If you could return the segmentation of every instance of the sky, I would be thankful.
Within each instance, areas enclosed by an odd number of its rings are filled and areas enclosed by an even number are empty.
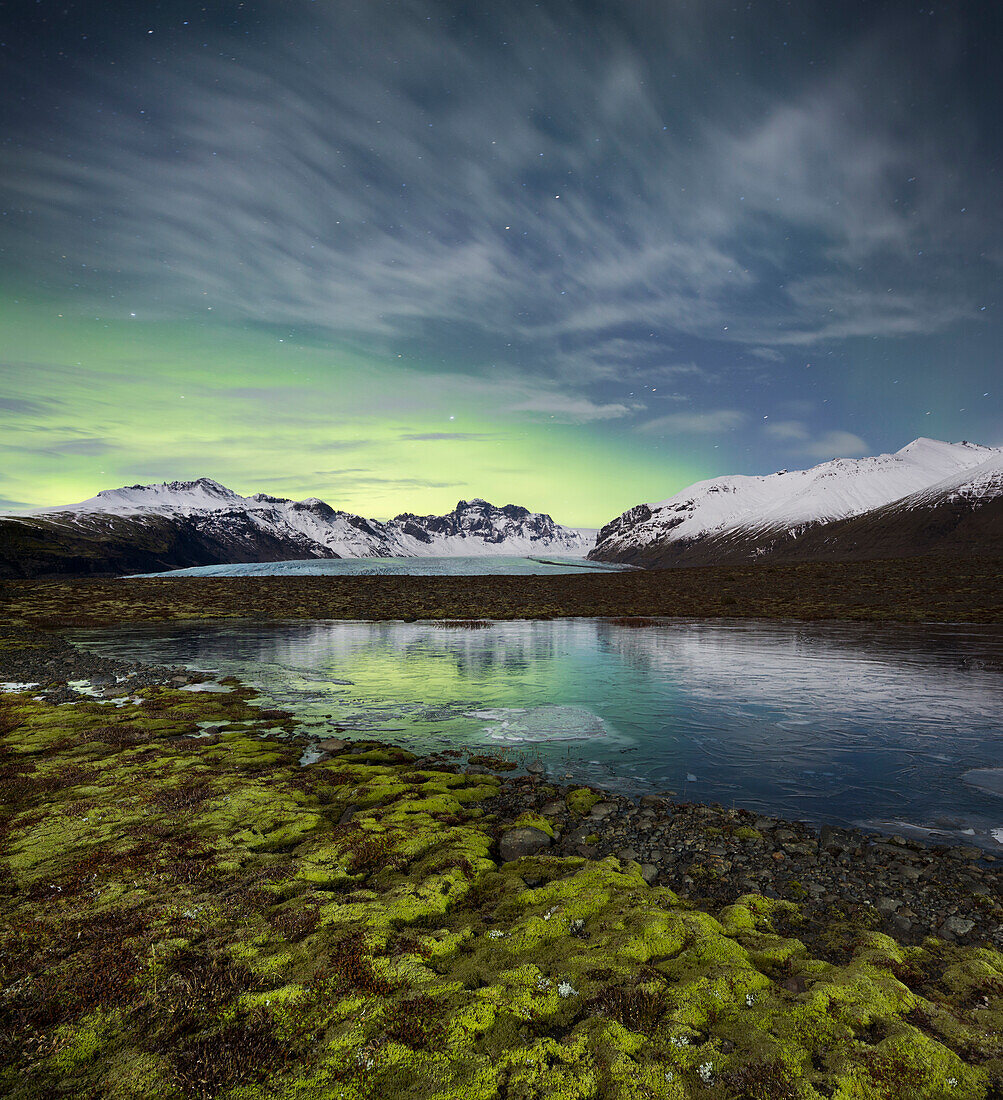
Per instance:
[[[117,485],[209,476],[241,492],[316,497],[365,516],[442,512],[473,496],[548,512],[563,523],[598,526],[638,502],[664,499],[695,480],[727,473],[760,473],[898,449],[919,435],[1003,445],[1000,290],[1003,261],[1000,190],[1001,14],[985,3],[656,0],[467,3],[426,0],[146,3],[16,0],[0,8],[0,508],[69,503]]]

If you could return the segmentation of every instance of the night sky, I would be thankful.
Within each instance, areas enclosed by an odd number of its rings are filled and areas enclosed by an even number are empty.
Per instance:
[[[460,3],[438,2],[88,3],[12,0],[0,8],[0,503],[5,508],[69,502],[120,484],[209,475],[239,491],[315,497],[366,515],[442,511],[471,495],[551,512],[561,522],[597,525],[639,501],[664,498],[693,480],[729,472],[759,473],[897,449],[919,435],[1000,445],[1001,265],[999,16],[985,3],[780,2]]]

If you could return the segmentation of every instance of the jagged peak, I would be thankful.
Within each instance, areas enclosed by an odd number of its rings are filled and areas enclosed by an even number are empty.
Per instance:
[[[239,495],[213,479],[206,477],[201,477],[193,480],[164,482],[160,483],[139,483],[114,489],[107,489],[99,491],[96,496],[102,499],[126,493],[140,492],[151,493],[171,492],[176,493],[190,492],[200,490],[223,496],[236,496]]]

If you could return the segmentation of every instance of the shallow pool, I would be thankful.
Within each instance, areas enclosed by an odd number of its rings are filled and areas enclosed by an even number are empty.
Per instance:
[[[458,747],[506,753],[523,764],[539,759],[554,778],[590,781],[635,794],[670,789],[681,799],[713,801],[815,822],[870,824],[905,832],[911,826],[996,845],[992,830],[1003,826],[1003,783],[964,781],[969,769],[1003,768],[1003,632],[994,627],[818,624],[741,620],[661,620],[654,626],[636,627],[598,619],[493,622],[479,629],[396,622],[297,622],[217,626],[169,624],[74,633],[76,643],[101,653],[234,674],[258,688],[271,704],[292,709],[319,739],[340,730],[399,742],[423,751]]]

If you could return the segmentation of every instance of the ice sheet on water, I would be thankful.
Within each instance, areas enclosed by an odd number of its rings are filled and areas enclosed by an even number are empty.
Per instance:
[[[193,567],[168,572],[135,575],[141,577],[242,576],[341,575],[428,575],[439,576],[484,575],[542,575],[567,573],[629,571],[636,567],[618,563],[594,562],[581,558],[558,556],[544,558],[490,553],[486,554],[419,557],[309,559],[261,563],[246,563]]]
[[[1003,797],[1003,768],[983,768],[966,771],[961,777],[964,782],[981,791],[999,797]]]
[[[499,708],[467,711],[464,716],[491,723],[483,727],[483,732],[492,739],[510,742],[563,741],[575,741],[610,736],[610,731],[603,719],[584,707],[573,705],[544,705],[530,708]]]

